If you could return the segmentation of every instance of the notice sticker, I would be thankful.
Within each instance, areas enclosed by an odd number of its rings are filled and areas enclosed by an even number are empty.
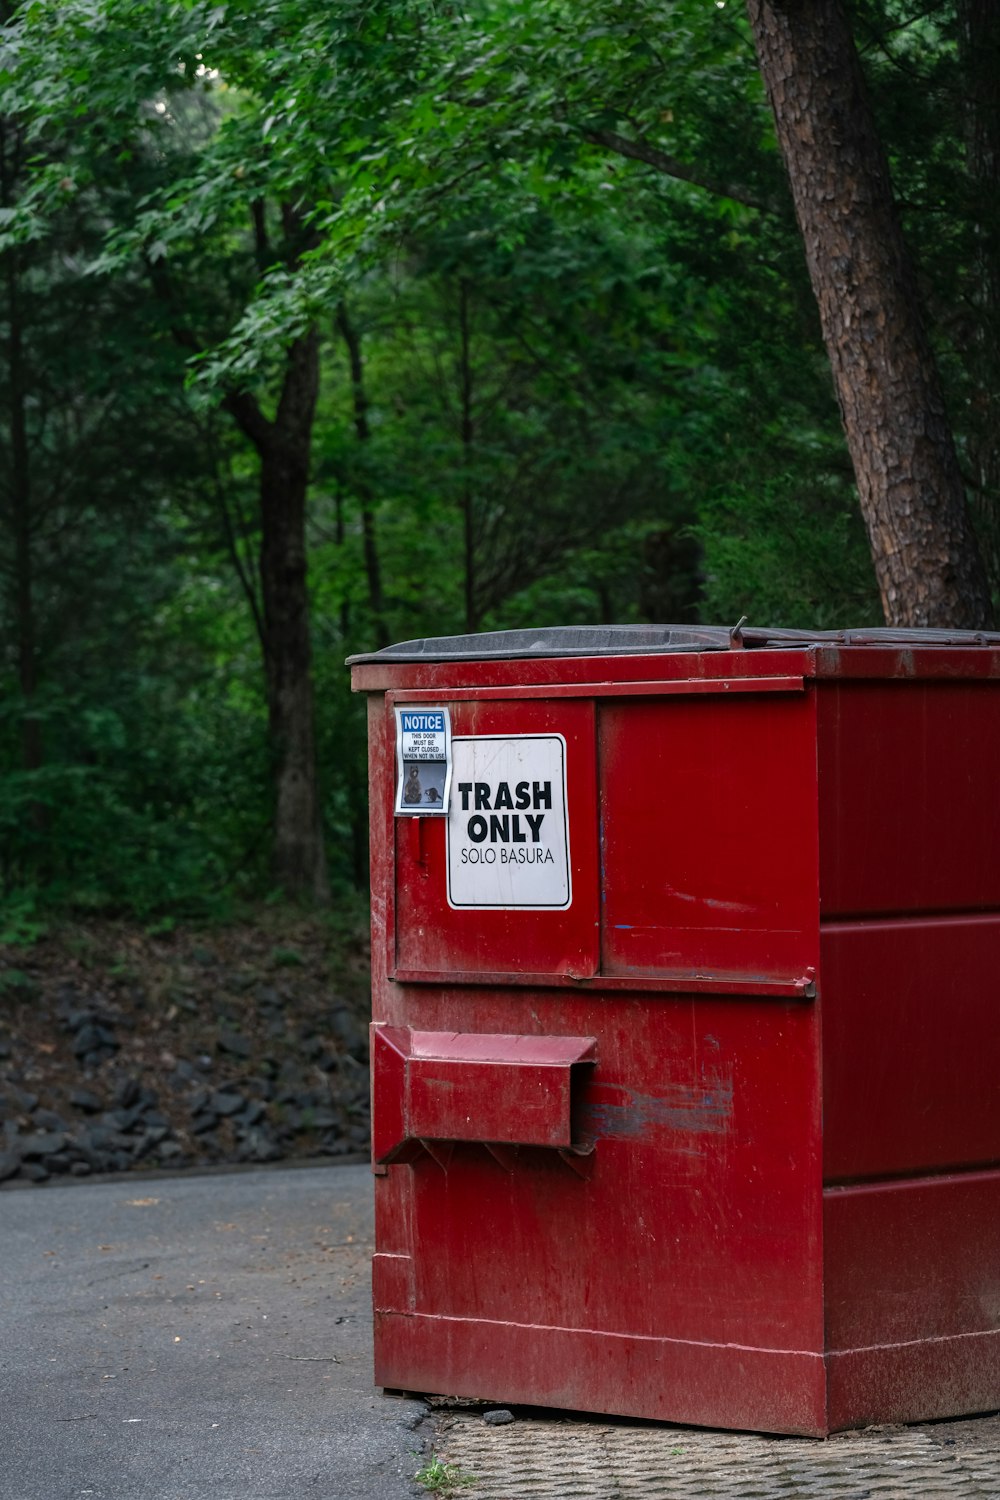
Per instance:
[[[452,771],[452,743],[449,710],[443,707],[421,708],[397,707],[395,711],[397,779],[395,815],[446,816],[448,811]]]
[[[453,782],[447,841],[447,891],[449,906],[458,909],[568,909],[572,900],[566,786],[566,742],[560,734],[458,737],[453,742]]]

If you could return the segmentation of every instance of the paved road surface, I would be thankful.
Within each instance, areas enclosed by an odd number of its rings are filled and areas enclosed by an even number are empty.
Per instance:
[[[382,1396],[372,1389],[368,1268],[372,1234],[370,1176],[365,1166],[332,1167],[110,1182],[0,1193],[0,1500],[398,1500],[412,1496],[423,1406]]]

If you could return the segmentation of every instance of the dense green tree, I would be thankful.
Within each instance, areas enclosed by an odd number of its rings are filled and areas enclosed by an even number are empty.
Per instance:
[[[231,7],[166,0],[37,0],[6,9],[0,66],[4,146],[0,221],[2,608],[8,628],[0,817],[14,855],[5,879],[37,879],[73,898],[156,910],[268,883],[317,895],[365,873],[364,715],[348,691],[343,656],[397,638],[517,624],[707,617],[821,626],[875,621],[880,604],[827,356],[772,118],[742,6],[691,0],[476,0],[459,15],[439,0],[351,0],[336,9],[290,0]],[[957,450],[987,543],[995,516],[996,417],[989,402],[997,224],[978,187],[989,178],[995,97],[972,63],[994,33],[977,0],[857,0],[852,19],[957,438]],[[124,856],[116,864],[96,827],[113,827]]]

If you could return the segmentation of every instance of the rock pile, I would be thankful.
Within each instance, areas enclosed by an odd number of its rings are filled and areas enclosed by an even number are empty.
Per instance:
[[[333,998],[314,972],[281,977],[277,983],[261,977],[258,949],[252,945],[255,962],[220,974],[213,954],[173,965],[174,983],[157,995],[131,969],[126,980],[99,987],[73,980],[52,984],[43,961],[38,974],[23,973],[24,986],[0,990],[0,1182],[44,1183],[52,1178],[228,1162],[273,1162],[289,1157],[354,1154],[369,1149],[367,1025],[359,983],[350,1000]]]

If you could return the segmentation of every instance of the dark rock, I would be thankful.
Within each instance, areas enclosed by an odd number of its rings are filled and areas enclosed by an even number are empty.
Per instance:
[[[102,1099],[93,1091],[85,1088],[76,1088],[69,1094],[69,1102],[75,1108],[86,1114],[97,1114],[103,1109]]]
[[[493,1426],[497,1426],[509,1424],[514,1422],[515,1418],[513,1414],[509,1409],[504,1408],[485,1410],[483,1416],[483,1422],[488,1425]]]
[[[164,1140],[156,1147],[156,1153],[159,1159],[166,1162],[175,1161],[183,1155],[183,1148],[180,1143],[174,1140]]]
[[[33,1112],[32,1125],[46,1131],[66,1131],[67,1127],[66,1121],[54,1111],[44,1108],[38,1108]]]
[[[205,1110],[208,1106],[211,1095],[210,1089],[199,1088],[190,1096],[189,1105],[190,1113],[197,1114]]]
[[[113,1104],[120,1109],[131,1109],[138,1105],[140,1101],[141,1086],[137,1078],[129,1076],[125,1076],[116,1081],[113,1096]]]
[[[75,1056],[82,1059],[96,1053],[100,1055],[101,1040],[99,1028],[95,1025],[88,1023],[77,1031],[72,1042],[72,1050]]]
[[[14,1176],[21,1167],[21,1157],[18,1151],[5,1151],[0,1154],[0,1182]]]
[[[90,1175],[93,1169],[87,1161],[82,1159],[78,1159],[71,1164],[70,1171],[71,1176],[80,1177]]]
[[[213,967],[216,963],[216,956],[210,949],[203,947],[196,947],[191,950],[191,960],[203,967]]]
[[[235,1117],[237,1122],[243,1126],[253,1126],[257,1124],[265,1117],[266,1111],[264,1105],[259,1101],[252,1101]]]
[[[218,1118],[212,1113],[205,1112],[195,1117],[191,1122],[190,1129],[193,1135],[204,1135],[218,1127]]]
[[[124,1134],[133,1129],[141,1117],[141,1111],[136,1107],[130,1108],[119,1108],[106,1112],[102,1117],[102,1122],[116,1131]]]
[[[224,1117],[234,1115],[246,1106],[247,1101],[241,1093],[221,1091],[213,1094],[210,1103],[210,1108],[218,1115]]]
[[[149,1109],[144,1113],[142,1117],[144,1125],[148,1128],[169,1128],[170,1122],[166,1116],[156,1109]]]
[[[323,1049],[315,1058],[315,1065],[323,1072],[328,1074],[334,1071],[338,1065],[338,1060],[335,1055],[327,1049]]]
[[[34,1133],[21,1138],[20,1147],[22,1156],[27,1159],[44,1158],[64,1151],[67,1143],[67,1138],[65,1132],[61,1131]]]
[[[188,1083],[196,1077],[196,1071],[192,1063],[183,1058],[178,1060],[169,1080],[172,1088],[179,1091]]]
[[[257,1001],[262,1008],[274,1009],[283,1007],[283,1001],[281,995],[277,989],[269,985],[260,985],[255,992]]]
[[[199,1054],[195,1060],[195,1065],[201,1073],[211,1072],[214,1067],[214,1062],[211,1056],[207,1054]]]
[[[45,1167],[52,1173],[61,1174],[71,1171],[72,1157],[65,1152],[58,1152],[46,1156],[44,1160]]]
[[[317,1130],[325,1130],[339,1125],[340,1121],[338,1116],[329,1109],[325,1108],[319,1108],[304,1113],[303,1122],[303,1128],[309,1128]]]
[[[236,1031],[224,1030],[219,1035],[217,1045],[218,1051],[243,1059],[249,1058],[252,1053],[252,1046],[250,1040]]]
[[[334,1009],[330,1017],[330,1029],[347,1053],[357,1062],[368,1062],[368,1027],[353,1011],[344,1006]]]
[[[137,1161],[147,1155],[155,1148],[161,1144],[166,1138],[168,1131],[160,1126],[146,1130],[138,1139],[134,1149],[134,1156]]]
[[[8,1090],[8,1096],[18,1112],[31,1115],[38,1106],[40,1101],[36,1094],[13,1087]]]
[[[40,1183],[47,1181],[50,1175],[46,1167],[36,1160],[22,1163],[20,1175],[29,1181]]]
[[[281,1159],[284,1154],[269,1132],[262,1130],[250,1130],[242,1146],[241,1154],[244,1160],[267,1162]]]
[[[255,1077],[246,1080],[243,1085],[244,1092],[250,1097],[258,1098],[269,1102],[274,1096],[273,1085],[268,1078]]]
[[[77,1163],[82,1163],[94,1172],[103,1172],[109,1170],[112,1163],[110,1152],[98,1150],[89,1137],[91,1133],[84,1131],[70,1142],[68,1149],[71,1156],[76,1158]]]
[[[12,1047],[10,1042],[5,1038],[0,1038],[0,1060],[8,1060],[12,1055]]]
[[[159,1105],[159,1096],[156,1091],[147,1087],[143,1087],[140,1091],[138,1099],[136,1101],[137,1107],[144,1112],[154,1109]]]

